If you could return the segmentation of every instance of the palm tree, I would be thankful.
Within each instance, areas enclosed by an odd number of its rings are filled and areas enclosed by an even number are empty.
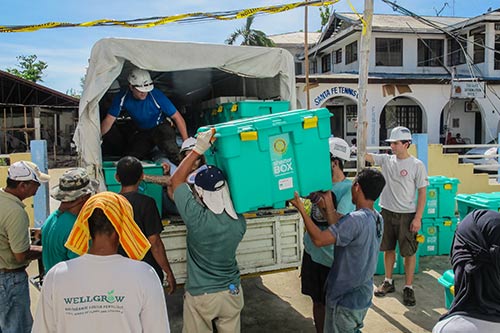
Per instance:
[[[241,45],[259,46],[274,47],[275,43],[270,39],[267,36],[263,31],[257,30],[251,28],[254,18],[254,16],[247,17],[245,26],[237,30],[231,34],[229,38],[226,39],[225,44],[233,45],[238,37],[242,37],[243,39]]]

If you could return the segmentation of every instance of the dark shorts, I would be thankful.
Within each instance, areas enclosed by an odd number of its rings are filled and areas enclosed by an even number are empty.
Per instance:
[[[410,232],[410,225],[416,213],[396,213],[383,209],[382,208],[381,213],[384,220],[384,231],[380,248],[381,251],[393,251],[396,247],[396,243],[398,243],[401,256],[406,257],[412,256],[416,253],[418,246],[416,239],[417,233]]]
[[[326,293],[325,286],[330,269],[331,268],[317,263],[313,261],[310,255],[305,252],[304,251],[301,269],[301,289],[302,293],[311,297],[314,303],[325,304],[325,299]]]

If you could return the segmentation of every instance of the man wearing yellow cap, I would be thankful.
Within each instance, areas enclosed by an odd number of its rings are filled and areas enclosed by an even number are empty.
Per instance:
[[[8,170],[7,185],[4,189],[0,189],[0,320],[0,332],[30,332],[33,321],[30,310],[30,302],[28,276],[25,270],[30,260],[41,258],[41,246],[30,245],[29,232],[29,219],[22,201],[36,194],[41,183],[49,181],[49,176],[41,172],[36,164],[28,161],[20,161],[12,164]]]
[[[163,288],[153,268],[140,260],[150,248],[150,244],[134,221],[132,207],[125,197],[111,192],[101,192],[88,199],[81,211],[69,236],[66,247],[82,256],[56,264],[45,277],[32,332],[70,332],[74,333],[103,332],[170,332]],[[130,259],[117,254],[119,244],[123,247]]]

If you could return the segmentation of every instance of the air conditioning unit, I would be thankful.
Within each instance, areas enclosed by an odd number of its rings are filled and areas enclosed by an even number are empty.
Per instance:
[[[473,101],[467,101],[465,102],[465,106],[464,111],[467,112],[480,112],[479,106],[472,100]]]

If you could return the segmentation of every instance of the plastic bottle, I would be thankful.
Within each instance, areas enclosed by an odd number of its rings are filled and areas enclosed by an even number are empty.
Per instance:
[[[235,295],[237,295],[239,292],[238,288],[233,284],[230,284],[229,286],[229,290],[230,294]]]

